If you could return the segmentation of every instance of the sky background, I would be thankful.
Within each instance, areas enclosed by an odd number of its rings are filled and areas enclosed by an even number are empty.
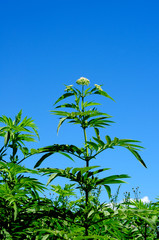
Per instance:
[[[56,131],[59,117],[51,115],[49,111],[54,109],[53,104],[62,93],[65,88],[64,84],[69,85],[76,85],[76,80],[83,76],[89,79],[92,87],[95,84],[103,84],[103,88],[116,102],[100,97],[93,99],[102,103],[101,110],[113,116],[112,120],[116,122],[110,127],[104,130],[103,136],[108,135],[112,137],[127,138],[140,140],[145,149],[140,153],[148,168],[146,169],[139,163],[131,153],[118,147],[114,150],[108,150],[102,153],[97,159],[92,161],[92,165],[112,168],[106,175],[119,174],[125,173],[131,176],[127,184],[122,184],[119,198],[122,199],[123,193],[139,186],[141,199],[146,196],[154,202],[159,193],[159,159],[158,155],[159,143],[159,129],[158,125],[159,121],[158,101],[159,86],[159,2],[154,0],[150,1],[136,0],[132,1],[82,0],[78,1],[72,0],[44,1],[40,0],[14,1],[5,0],[0,2],[0,101],[1,105],[0,114],[13,118],[23,108],[23,116],[32,117],[39,128],[40,142],[29,146],[35,148],[57,143],[76,144],[82,147],[83,135],[79,126],[63,125],[57,137]],[[68,159],[55,154],[44,162],[40,167],[56,167],[63,168],[69,166],[80,166],[84,164],[77,160],[75,164]],[[23,162],[26,166],[32,168],[35,164],[39,157],[34,157]],[[102,201],[108,201],[107,195],[103,190],[102,195]],[[59,179],[54,182],[64,184],[64,180]],[[114,194],[117,187],[112,186]],[[46,182],[44,177],[39,180]]]

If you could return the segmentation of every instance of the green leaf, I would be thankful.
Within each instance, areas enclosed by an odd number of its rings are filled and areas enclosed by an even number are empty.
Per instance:
[[[42,228],[43,229],[38,229],[35,231],[40,232],[44,232],[49,233],[54,235],[52,236],[56,236],[61,233],[61,231],[48,229]]]
[[[100,103],[92,102],[85,102],[84,107],[92,106],[101,105]]]
[[[42,237],[42,240],[45,240],[49,239],[50,234],[46,234],[46,235]]]
[[[93,137],[94,140],[99,143],[99,145],[103,148],[105,145],[105,143],[101,140],[97,138]]]
[[[48,157],[52,155],[54,153],[50,152],[52,153],[48,153],[42,156],[35,165],[34,168],[35,168],[39,167],[44,160]]]
[[[63,105],[56,106],[56,108],[66,108],[64,107],[69,108],[77,109],[77,106],[75,104],[71,104],[67,103],[65,104],[61,104]]]
[[[138,153],[137,151],[130,149],[132,148],[127,148],[137,159],[145,168],[147,168],[146,164],[144,162],[141,157]]]
[[[18,125],[20,123],[22,115],[22,110],[20,110],[20,112],[16,115],[15,120],[15,125]]]
[[[125,174],[120,174],[122,175],[114,175],[101,179],[100,178],[97,182],[97,185],[103,184],[101,185],[108,184],[120,183],[124,183],[126,182],[119,179],[122,178],[131,178],[129,176]]]
[[[4,144],[6,147],[10,139],[10,132],[9,131],[7,132],[6,133],[4,137]]]
[[[94,127],[95,133],[97,138],[100,139],[99,130],[98,128]]]
[[[90,94],[90,92],[87,92],[92,88],[87,88],[84,93],[85,97],[86,96]]]
[[[85,167],[81,168],[81,172],[82,174],[92,169],[100,167],[101,166],[92,166],[88,167]]]
[[[68,117],[64,117],[62,118],[61,118],[58,124],[57,131],[57,135],[58,133],[60,128],[63,123]]]
[[[16,220],[18,212],[18,210],[17,206],[15,202],[13,202],[14,214],[14,222]]]
[[[60,101],[66,98],[74,95],[74,93],[66,93],[64,94],[59,98],[58,99],[55,103],[54,106],[56,104]]]
[[[107,170],[110,170],[110,168],[102,168],[104,169],[100,169],[93,172],[93,176],[94,175]]]
[[[79,171],[82,169],[80,168],[73,168],[72,171],[73,176],[74,175]]]
[[[141,141],[129,139],[121,139],[120,138],[119,143],[126,143],[124,144],[128,143],[135,142],[141,143]]]
[[[96,94],[104,96],[114,101],[115,103],[115,100],[111,97],[104,91],[103,90],[101,91],[102,90],[98,90],[93,93]]]
[[[66,153],[60,151],[57,153],[59,153],[70,159],[74,162],[75,162],[72,157],[71,157]]]
[[[87,216],[88,218],[95,212],[93,208],[88,214]]]
[[[105,188],[108,194],[108,197],[111,198],[111,189],[108,185],[104,185]]]
[[[90,145],[89,146],[93,147],[97,152],[98,150],[98,145],[95,143],[91,141],[86,142]]]
[[[51,174],[51,175],[48,180],[47,185],[49,185],[49,183],[55,179],[58,175],[58,173],[55,173]]]
[[[149,224],[149,226],[155,230],[156,230],[156,222],[155,222],[151,219],[147,217],[144,217],[138,214],[134,214],[137,216],[141,219],[145,221],[145,222]]]
[[[119,140],[116,136],[114,139],[114,144],[117,145],[119,141]]]
[[[108,145],[111,144],[111,139],[108,135],[104,137],[106,138],[106,140]]]
[[[124,181],[119,179],[111,180],[104,179],[106,180],[102,179],[104,180],[99,183],[97,183],[97,185],[101,185],[110,184],[115,184],[128,183]]]
[[[101,116],[99,115],[104,115],[110,118],[112,117],[112,116],[105,113],[99,112],[101,111],[93,110],[88,110],[90,111],[86,111],[82,114],[85,115],[90,115],[90,117]]]
[[[73,175],[77,173],[79,171],[82,173],[80,174],[85,174],[83,173],[87,172],[92,169],[99,167],[100,166],[89,166],[91,167],[86,167],[76,168],[72,169],[72,173]]]
[[[24,147],[21,149],[24,155],[28,155],[29,153],[29,149],[26,147]]]
[[[5,119],[4,120],[4,116],[2,117],[0,117],[0,122],[4,123],[5,125],[7,123]]]
[[[74,238],[74,240],[80,240],[81,239],[81,240],[84,240],[84,239],[97,239],[97,240],[103,239],[103,240],[108,240],[108,238],[106,236],[90,235],[89,236],[79,236]],[[109,238],[110,239],[110,238]]]
[[[70,113],[65,111],[51,111],[53,110],[49,111],[53,113],[52,114],[56,115],[65,116],[69,117],[70,115]]]
[[[30,151],[32,155],[35,154],[39,153],[39,150],[35,149],[31,149]]]

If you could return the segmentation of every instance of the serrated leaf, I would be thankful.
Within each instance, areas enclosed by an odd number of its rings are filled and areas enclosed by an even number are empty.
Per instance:
[[[60,101],[66,98],[74,95],[74,93],[66,93],[64,94],[60,97],[58,98],[54,105],[58,103]]]
[[[104,96],[114,101],[115,103],[115,100],[111,97],[104,91],[103,90],[101,91],[102,90],[98,90],[93,93],[96,94]]]

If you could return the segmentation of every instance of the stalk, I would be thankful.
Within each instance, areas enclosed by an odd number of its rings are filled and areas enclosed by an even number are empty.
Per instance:
[[[82,112],[86,111],[85,110],[84,105],[84,87],[82,84]],[[86,209],[88,205],[89,193],[86,187],[85,194],[85,199]],[[86,162],[86,167],[89,167],[89,162],[88,158],[89,156],[88,147],[86,146],[86,160],[85,158]],[[85,228],[85,235],[88,236],[88,231],[89,225],[87,224],[87,220],[88,216],[86,213],[86,223],[84,224]],[[84,138],[85,144],[86,145],[87,141],[87,137],[85,123],[84,126],[82,126],[84,134]],[[83,123],[84,121],[84,115],[82,121]]]
[[[84,105],[84,87],[82,84],[82,112],[86,111],[85,110]],[[86,167],[90,166],[89,165],[88,157],[89,157],[88,147],[86,145]],[[82,126],[84,132],[84,136],[85,146],[87,142],[87,137],[85,123],[84,126]],[[83,123],[84,121],[84,115],[82,121]]]
[[[85,145],[87,141],[86,129],[84,127],[83,131],[84,129],[84,133]],[[88,147],[86,147],[86,158],[88,158],[89,154],[88,151]],[[86,159],[86,167],[89,167],[89,163],[88,159]]]

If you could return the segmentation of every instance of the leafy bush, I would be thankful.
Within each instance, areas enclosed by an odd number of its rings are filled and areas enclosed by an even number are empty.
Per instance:
[[[126,174],[113,175],[100,178],[100,173],[106,172],[110,169],[91,165],[91,160],[96,158],[100,153],[110,148],[113,149],[117,146],[123,147],[130,151],[141,164],[146,167],[144,162],[138,152],[142,148],[139,141],[130,139],[120,139],[116,137],[112,139],[107,134],[102,141],[100,131],[112,123],[110,115],[99,111],[96,107],[101,103],[86,100],[88,97],[96,95],[102,96],[108,99],[113,100],[98,84],[93,87],[87,87],[91,82],[87,79],[82,77],[75,82],[81,87],[81,90],[71,85],[66,87],[65,92],[55,103],[55,110],[51,111],[54,115],[60,116],[60,120],[57,129],[58,132],[62,124],[67,121],[72,124],[79,124],[82,129],[84,138],[84,144],[82,148],[74,145],[60,144],[55,144],[36,149],[30,149],[26,146],[26,142],[33,142],[38,136],[37,128],[32,119],[25,117],[22,121],[22,110],[18,113],[14,120],[5,116],[0,117],[0,121],[3,125],[0,129],[0,136],[4,137],[4,145],[0,150],[0,211],[1,215],[0,224],[0,235],[1,239],[67,239],[122,239],[159,239],[158,227],[159,223],[158,216],[159,202],[146,204],[137,198],[132,201],[128,192],[125,196],[125,202],[118,204],[117,201],[118,190],[116,196],[112,196],[110,184],[121,184],[125,182],[123,179],[130,177]],[[54,168],[39,168],[42,162],[48,157],[55,153],[59,153],[73,161],[74,156],[85,162],[85,167],[68,167],[64,169]],[[62,177],[70,180],[70,184],[66,184],[63,189],[60,185],[51,185],[52,191],[55,197],[49,199],[48,197],[40,197],[40,192],[45,194],[46,187],[38,181],[36,177],[32,177],[40,174],[49,175],[47,186],[57,177]],[[20,164],[27,158],[36,155],[42,155],[37,162],[34,170],[26,168]],[[110,203],[101,203],[99,199],[101,188],[105,189],[110,199]],[[87,135],[88,128],[93,129],[92,137],[88,142]],[[74,101],[56,105],[61,101],[72,98],[74,96]]]

